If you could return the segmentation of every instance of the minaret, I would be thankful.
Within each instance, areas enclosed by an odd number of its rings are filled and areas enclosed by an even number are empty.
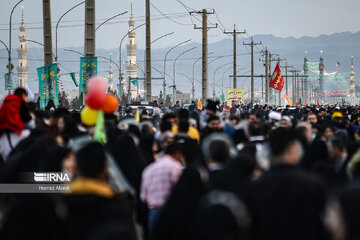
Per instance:
[[[351,58],[351,69],[350,84],[350,93],[352,98],[355,98],[355,75],[354,68],[353,55]]]
[[[321,53],[319,67],[319,89],[321,96],[324,92],[324,62],[323,53],[324,52],[320,51]]]
[[[113,90],[113,70],[112,59],[112,55],[110,52],[110,61],[109,70],[108,85],[110,91],[112,92]]]
[[[26,36],[24,22],[24,11],[22,8],[22,20],[20,28],[20,32],[19,36],[20,46],[17,50],[18,54],[18,64],[17,68],[18,78],[18,87],[26,88],[27,82],[27,73],[29,68],[27,64],[27,55],[28,49],[26,46]]]
[[[128,81],[130,77],[132,79],[137,78],[137,71],[138,67],[136,63],[136,57],[137,45],[135,42],[136,31],[134,30],[135,26],[135,22],[133,14],[133,10],[132,1],[131,3],[131,16],[129,22],[128,21],[129,25],[128,37],[129,41],[127,45],[126,44],[127,54],[127,61],[126,65],[127,79],[127,84],[130,84],[131,90],[131,98],[134,98],[136,95],[136,87]],[[127,86],[127,91],[129,88],[129,86]]]

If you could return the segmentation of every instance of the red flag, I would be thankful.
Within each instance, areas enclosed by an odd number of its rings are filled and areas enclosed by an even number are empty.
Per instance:
[[[317,101],[317,105],[320,105],[319,100],[318,98]]]
[[[283,88],[284,82],[284,80],[278,63],[275,68],[274,72],[270,81],[269,86],[271,88],[273,88],[281,92]]]

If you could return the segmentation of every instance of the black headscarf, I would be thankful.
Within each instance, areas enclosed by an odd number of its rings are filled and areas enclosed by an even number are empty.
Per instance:
[[[60,172],[63,170],[62,167],[63,160],[71,153],[71,149],[66,147],[58,146],[54,146],[49,149],[45,155],[42,161],[40,168],[41,171],[48,172]]]
[[[124,135],[117,138],[116,143],[112,146],[114,146],[111,150],[116,162],[121,170],[122,170],[125,176],[135,190],[139,193],[140,189],[141,177],[142,172],[145,166],[145,161],[140,153],[131,136],[127,135]]]
[[[196,168],[190,167],[184,170],[182,175],[174,188],[165,205],[162,209],[157,222],[152,238],[158,240],[175,240],[192,239],[195,225],[195,220],[196,204],[200,198],[206,191],[199,172]]]

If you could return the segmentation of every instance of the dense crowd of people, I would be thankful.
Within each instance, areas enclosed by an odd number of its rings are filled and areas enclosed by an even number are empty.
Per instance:
[[[105,114],[106,144],[94,141],[94,126],[88,126],[81,122],[80,113],[61,108],[41,111],[36,104],[27,101],[27,92],[20,88],[5,98],[0,110],[0,183],[23,183],[23,173],[34,172],[67,172],[71,177],[71,193],[17,193],[0,195],[0,239],[154,239],[158,240],[187,239],[222,240],[249,239],[360,239],[360,227],[360,111],[359,106],[321,106],[317,105],[279,108],[266,105],[241,105],[229,107],[220,106],[218,102],[208,100],[205,110],[199,110],[194,104],[187,110],[175,106],[172,113],[164,113],[156,107],[151,115],[144,109],[138,118],[130,108],[125,108],[125,114]]]

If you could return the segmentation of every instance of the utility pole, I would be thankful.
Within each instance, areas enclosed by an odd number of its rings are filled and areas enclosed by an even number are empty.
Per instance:
[[[255,45],[259,45],[263,44],[261,42],[257,43],[254,43],[252,36],[251,38],[251,42],[249,43],[243,43],[243,45],[250,45],[251,47],[251,103],[255,102],[254,101],[254,53],[253,49]]]
[[[207,15],[210,14],[214,14],[215,13],[214,9],[211,13],[209,13],[206,8],[201,11],[196,11],[190,12],[190,14],[194,14],[194,13],[203,15],[202,16],[202,27],[198,27],[194,24],[194,29],[202,29],[202,101],[205,102],[208,97],[208,82],[209,84],[208,77],[208,36],[207,34],[209,29],[213,28],[217,28],[217,23],[215,27],[208,27],[207,22]]]
[[[237,35],[241,34],[245,34],[246,32],[246,30],[245,30],[242,32],[240,32],[236,31],[236,26],[234,23],[234,30],[232,32],[228,32],[224,31],[224,34],[231,34],[233,37],[233,88],[237,88],[237,83],[236,78],[237,72],[236,65],[237,67],[237,62],[236,53],[237,55],[236,46],[236,42]]]
[[[302,71],[298,70],[297,71],[294,67],[293,70],[287,72],[291,72],[292,74],[292,91],[293,97],[294,99],[296,95],[298,90],[298,73]]]
[[[51,11],[50,0],[43,0],[43,25],[44,45],[44,65],[48,65],[53,63],[52,41],[51,26]]]
[[[152,94],[151,75],[151,35],[150,16],[150,0],[146,0],[146,70],[145,68],[146,74],[145,78],[146,88],[146,101],[150,102],[151,100]]]
[[[85,5],[85,35],[84,52],[85,56],[92,57],[96,56],[95,37],[95,0],[86,0]]]
[[[95,43],[96,38],[95,33],[95,0],[86,0],[85,3],[85,28],[84,49],[84,55],[87,57],[93,57],[97,54],[95,52],[96,48]],[[83,92],[82,94],[81,92],[79,97],[82,104],[85,104],[85,100]]]
[[[264,74],[265,79],[265,83],[264,85],[263,78],[264,77],[260,77],[262,78],[262,98],[264,101],[264,93],[265,95],[265,102],[268,103],[269,103],[269,68],[269,53],[266,47],[264,52],[263,50],[262,52],[262,56],[266,55],[265,56],[265,59],[263,60],[259,58],[259,61],[263,61],[264,62],[265,72],[265,76]],[[265,94],[263,90],[265,84]]]
[[[285,79],[286,91],[286,95],[288,95],[288,72],[289,68],[293,68],[293,66],[289,65],[286,63],[285,67],[284,65],[285,69]]]
[[[269,98],[269,53],[266,47],[265,54],[265,95],[266,103],[269,103],[270,99]]]

